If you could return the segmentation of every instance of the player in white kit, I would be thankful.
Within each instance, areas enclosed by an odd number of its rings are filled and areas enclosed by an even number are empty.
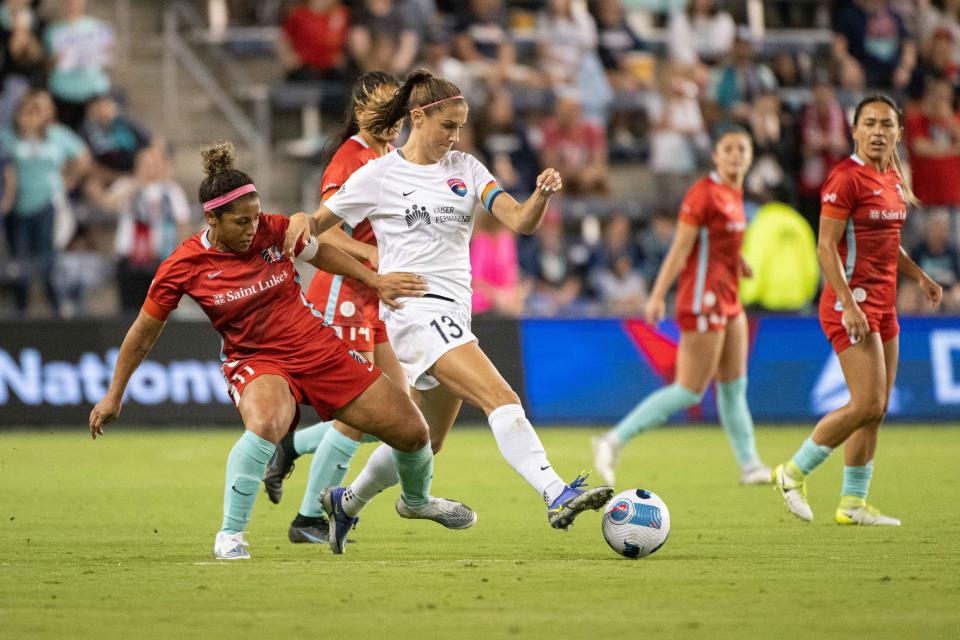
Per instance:
[[[290,249],[306,233],[317,235],[344,221],[352,227],[369,218],[378,241],[381,274],[402,270],[420,275],[429,287],[423,297],[405,299],[400,310],[381,309],[391,344],[407,376],[413,398],[429,423],[433,450],[439,452],[464,400],[484,410],[503,457],[545,500],[551,527],[566,529],[581,511],[603,507],[614,491],[606,486],[584,489],[586,476],[579,476],[568,485],[554,471],[518,397],[478,345],[471,328],[471,279],[469,243],[478,203],[512,230],[530,235],[538,228],[552,194],[563,186],[556,170],[548,169],[538,176],[536,192],[522,204],[503,191],[483,164],[469,154],[451,150],[467,120],[468,106],[456,85],[424,71],[414,71],[392,99],[378,108],[374,118],[392,124],[407,115],[412,131],[405,145],[357,170],[312,216],[293,215],[285,242]],[[335,553],[342,552],[347,530],[354,525],[360,509],[375,495],[398,481],[389,448],[381,445],[350,487],[327,490],[323,499],[331,524],[330,544]],[[403,517],[420,517],[407,511],[398,501],[397,510]]]

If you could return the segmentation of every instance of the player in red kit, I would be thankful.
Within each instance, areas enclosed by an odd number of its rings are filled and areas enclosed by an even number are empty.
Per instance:
[[[227,560],[250,558],[243,533],[259,488],[260,480],[277,442],[297,424],[300,404],[310,404],[320,415],[341,417],[392,446],[403,488],[402,499],[421,511],[437,508],[429,494],[432,458],[427,424],[408,396],[369,362],[338,339],[332,329],[326,327],[304,299],[293,263],[281,251],[288,218],[261,212],[255,186],[247,175],[233,168],[235,153],[231,144],[222,143],[203,152],[207,176],[199,188],[208,228],[183,243],[158,269],[140,313],[123,342],[109,390],[91,412],[89,424],[93,438],[103,434],[103,426],[118,417],[126,384],[158,337],[167,318],[185,294],[196,300],[223,338],[223,373],[246,429],[228,457],[222,530],[217,534],[213,556]],[[396,297],[422,295],[425,289],[419,277],[404,272],[380,276],[335,247],[322,242],[299,245],[294,253],[317,267],[352,277],[376,289],[386,305],[396,305]]]
[[[774,468],[773,479],[788,509],[802,520],[812,521],[813,514],[806,499],[806,477],[840,445],[845,443],[845,469],[840,503],[835,514],[836,523],[844,525],[900,525],[900,520],[886,516],[866,503],[873,467],[879,427],[884,418],[898,367],[899,331],[895,305],[898,273],[916,281],[930,302],[939,305],[943,290],[907,256],[900,244],[900,233],[910,204],[918,204],[901,167],[896,147],[903,133],[903,116],[893,100],[881,94],[865,98],[856,108],[853,122],[854,154],[834,168],[822,188],[818,256],[826,281],[819,308],[820,322],[838,357],[850,394],[850,402],[822,418],[791,460]]]
[[[713,159],[715,171],[692,186],[682,203],[675,237],[658,275],[645,310],[646,322],[656,325],[664,316],[666,293],[679,276],[676,304],[677,319],[681,332],[674,383],[649,395],[613,429],[593,440],[595,467],[608,483],[614,483],[614,468],[623,446],[638,434],[663,424],[671,414],[698,404],[712,379],[717,378],[717,402],[720,419],[740,469],[740,481],[745,484],[764,484],[770,482],[770,470],[762,464],[756,452],[753,423],[746,398],[746,365],[748,345],[747,321],[739,298],[739,277],[751,274],[740,254],[746,222],[742,193],[743,181],[752,161],[752,143],[749,135],[744,129],[734,128],[722,134],[714,144]]]
[[[264,477],[265,488],[271,502],[278,503],[282,496],[283,482],[292,472],[295,459],[304,454],[314,453],[307,485],[298,513],[288,528],[288,539],[295,543],[326,543],[329,525],[317,496],[325,487],[341,485],[353,457],[365,434],[340,421],[327,421],[290,433],[280,442]],[[374,363],[399,385],[405,385],[403,371],[388,341],[386,329],[379,317],[379,298],[375,290],[351,278],[320,271],[313,278],[305,296],[323,318],[349,346]],[[403,121],[385,130],[374,130],[369,123],[372,108],[390,99],[399,87],[399,81],[390,74],[374,71],[360,76],[354,83],[344,125],[330,144],[334,151],[321,179],[320,196],[324,201],[338,190],[351,174],[370,161],[386,154],[399,134]],[[323,238],[373,269],[378,265],[377,242],[369,221],[364,221],[354,228],[347,225],[329,230]]]

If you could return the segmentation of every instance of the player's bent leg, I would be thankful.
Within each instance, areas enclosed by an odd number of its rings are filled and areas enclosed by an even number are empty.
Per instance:
[[[518,398],[475,341],[453,349],[443,354],[431,368],[430,373],[451,393],[483,409],[503,457],[541,496],[547,504],[549,524],[556,528],[566,529],[579,514],[588,509],[600,509],[612,495],[613,487],[603,486],[585,489],[585,476],[578,476],[570,485],[566,484],[554,470],[546,455],[543,445],[526,416]]]
[[[250,381],[244,388],[238,407],[246,429],[231,451],[227,461],[224,497],[224,515],[221,530],[217,535],[214,547],[214,558],[228,560],[249,558],[243,533],[249,520],[267,463],[275,450],[275,445],[289,429],[296,415],[295,401],[285,380],[282,376],[266,374]]]
[[[441,384],[431,389],[425,390],[410,389],[411,398],[421,412],[429,427],[432,450],[435,455],[441,450],[446,438],[454,423],[462,405],[461,399]]]

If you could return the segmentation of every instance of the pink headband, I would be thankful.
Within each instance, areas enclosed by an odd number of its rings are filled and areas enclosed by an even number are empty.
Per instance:
[[[411,112],[418,109],[420,110],[424,110],[450,100],[460,99],[464,99],[464,95],[456,95],[433,102],[426,105],[419,106],[414,108],[410,110]]]
[[[223,195],[203,203],[203,209],[206,211],[211,211],[224,205],[244,195],[252,192],[256,192],[256,188],[254,184],[250,183],[237,188]]]

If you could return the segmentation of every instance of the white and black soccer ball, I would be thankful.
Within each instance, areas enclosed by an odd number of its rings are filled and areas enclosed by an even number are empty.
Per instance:
[[[603,535],[611,548],[622,556],[633,559],[645,557],[660,549],[666,541],[670,530],[670,516],[667,506],[658,495],[643,489],[631,489],[617,494],[607,503],[602,520]]]

